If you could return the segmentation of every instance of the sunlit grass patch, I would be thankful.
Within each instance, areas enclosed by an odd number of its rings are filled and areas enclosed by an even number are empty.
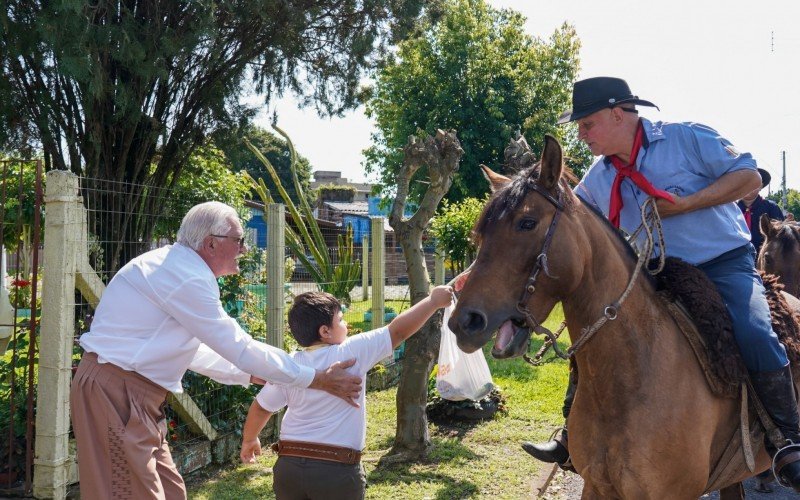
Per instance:
[[[366,495],[368,499],[421,499],[492,498],[507,499],[530,498],[532,494],[532,480],[542,472],[543,465],[535,461],[520,448],[519,441],[547,439],[554,428],[563,425],[561,410],[568,374],[566,361],[560,360],[533,367],[521,359],[495,360],[487,356],[494,383],[500,387],[506,398],[507,413],[485,422],[440,425],[430,424],[429,428],[433,447],[428,457],[417,463],[378,465],[378,460],[391,448],[395,436],[396,414],[396,388],[370,392],[367,396],[368,425],[364,464],[369,484]],[[190,488],[190,497],[200,499],[239,499],[274,498],[271,488],[272,479],[270,470],[276,458],[266,449],[258,465],[235,467],[221,473],[201,485]],[[561,321],[561,310],[557,308],[546,325],[554,330]],[[542,341],[535,338],[530,353],[535,353]]]

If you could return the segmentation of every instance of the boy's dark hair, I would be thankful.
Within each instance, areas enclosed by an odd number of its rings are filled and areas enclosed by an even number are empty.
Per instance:
[[[306,292],[296,296],[288,315],[288,321],[291,333],[300,346],[307,347],[320,340],[319,332],[320,326],[331,326],[336,316],[341,309],[341,304],[334,296],[326,292]]]

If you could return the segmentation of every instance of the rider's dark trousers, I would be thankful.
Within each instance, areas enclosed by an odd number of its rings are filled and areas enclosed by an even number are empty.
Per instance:
[[[785,349],[772,329],[769,309],[763,284],[755,269],[750,243],[737,249],[727,252],[712,260],[698,265],[715,284],[724,301],[733,321],[734,334],[746,366],[750,372],[760,372],[778,370],[786,366],[788,362]]]

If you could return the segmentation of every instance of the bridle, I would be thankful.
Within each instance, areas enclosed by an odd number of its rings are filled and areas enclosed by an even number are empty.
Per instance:
[[[549,278],[558,279],[549,272],[547,254],[564,207],[562,200],[562,190],[558,190],[558,200],[538,184],[535,183],[530,187],[555,207],[555,212],[546,233],[542,246],[527,280],[516,306],[517,310],[525,317],[526,325],[534,332],[547,338],[547,343],[552,346],[557,355],[565,360],[571,356],[565,353],[558,347],[557,339],[566,325],[564,321],[555,334],[536,320],[527,307],[527,302],[536,290],[536,281],[542,270]]]
[[[558,357],[565,359],[569,359],[575,356],[576,352],[591,339],[594,334],[606,323],[617,319],[620,308],[632,289],[654,246],[649,222],[654,226],[659,238],[662,250],[664,246],[660,220],[654,199],[650,198],[643,203],[641,208],[642,224],[633,234],[634,239],[642,229],[647,229],[647,245],[641,250],[637,263],[626,288],[618,299],[605,307],[602,315],[591,325],[583,328],[579,337],[564,353],[557,344],[557,339],[565,327],[567,322],[563,322],[555,333],[544,326],[535,319],[527,307],[527,302],[536,290],[536,281],[542,269],[549,278],[559,279],[549,273],[547,254],[555,232],[561,214],[564,210],[564,205],[562,201],[563,189],[559,189],[557,199],[535,182],[531,188],[542,196],[555,207],[555,213],[546,233],[543,243],[516,307],[519,312],[524,315],[526,324],[534,333],[547,337],[545,344],[551,345]],[[659,272],[663,266],[663,251],[660,255],[661,260],[657,269],[651,272]]]

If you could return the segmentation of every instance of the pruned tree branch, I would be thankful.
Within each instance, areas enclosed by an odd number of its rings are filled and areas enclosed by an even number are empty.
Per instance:
[[[390,215],[390,223],[403,250],[409,279],[411,302],[416,303],[428,295],[430,282],[422,246],[422,236],[436,210],[438,205],[449,189],[463,154],[463,150],[454,130],[438,130],[434,138],[428,135],[422,138],[410,136],[404,150],[404,159],[397,177],[397,193]],[[397,396],[397,426],[395,442],[388,460],[416,459],[426,454],[430,445],[425,408],[427,397],[427,380],[439,348],[438,330],[441,325],[441,315],[436,315],[415,335],[408,339]],[[403,219],[410,184],[415,175],[422,172],[428,173],[427,187],[417,210],[409,219]]]
[[[513,174],[536,164],[536,158],[524,136],[518,132],[510,139],[508,144],[504,150],[504,163],[509,172]]]

